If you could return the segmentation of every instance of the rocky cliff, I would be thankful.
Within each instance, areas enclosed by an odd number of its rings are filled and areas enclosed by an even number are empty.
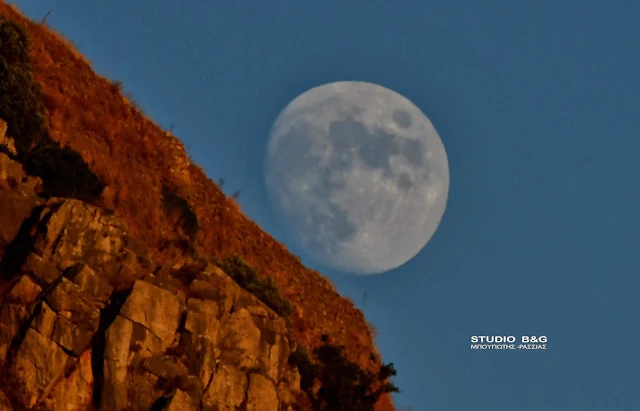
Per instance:
[[[289,338],[286,322],[251,293],[245,290],[213,263],[204,260],[168,267],[152,260],[145,246],[131,236],[125,223],[93,206],[74,199],[38,199],[34,190],[38,185],[25,175],[20,164],[0,152],[0,182],[12,190],[0,190],[0,215],[2,256],[0,274],[5,287],[0,297],[0,367],[4,370],[0,377],[0,409],[87,410],[156,410],[290,410],[300,390],[300,374],[287,360],[295,345]],[[176,274],[187,269],[190,276]],[[7,148],[11,140],[0,140]]]
[[[323,276],[302,266],[299,260],[255,224],[186,155],[181,141],[146,118],[122,92],[119,84],[97,76],[86,59],[63,38],[45,25],[34,23],[0,0],[0,114],[8,123],[0,122],[0,368],[0,409],[164,409],[233,410],[237,409],[394,410],[388,393],[396,389],[387,379],[395,373],[392,366],[383,364],[374,346],[368,322],[352,302],[340,296]]]
[[[196,269],[189,281],[180,281],[170,274],[183,267],[167,267],[151,261],[145,248],[129,235],[123,222],[79,201],[51,198],[41,205],[35,205],[2,259],[2,276],[13,278],[0,307],[0,363],[3,370],[0,398],[4,397],[5,409],[17,409],[82,410],[94,407],[103,410],[143,410],[156,409],[179,410],[271,410],[290,409],[299,391],[299,373],[287,361],[294,346],[288,337],[286,322],[254,296],[240,287],[219,268],[210,263]]]

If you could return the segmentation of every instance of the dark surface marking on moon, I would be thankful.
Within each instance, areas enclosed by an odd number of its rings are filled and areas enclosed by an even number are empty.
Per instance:
[[[334,179],[332,170],[328,169],[321,169],[316,171],[319,173],[319,184],[315,184],[312,188],[312,193],[319,198],[325,199],[327,198],[331,198],[334,191],[343,190],[346,186],[345,180]]]
[[[393,175],[390,164],[390,156],[400,154],[400,147],[394,135],[385,133],[383,130],[379,129],[373,134],[369,134],[369,138],[364,145],[361,146],[359,152],[360,158],[369,166],[375,169],[382,169],[387,177],[389,177]]]
[[[335,150],[331,160],[331,166],[341,170],[350,169],[354,161],[354,154],[357,153],[358,157],[370,168],[383,170],[385,176],[389,177],[393,176],[389,160],[391,155],[395,155],[400,154],[401,149],[395,136],[387,133],[380,129],[372,134],[368,133],[365,127],[359,122],[352,120],[342,120],[332,122],[329,128],[329,137]]]
[[[305,240],[306,248],[313,254],[318,252],[320,256],[325,255],[330,255],[335,256],[339,255],[341,251],[341,247],[339,243],[334,241],[327,243],[323,243],[315,238]]]
[[[328,215],[323,213],[313,212],[310,214],[311,222],[314,226],[324,226],[330,237],[330,238],[342,241],[347,241],[353,237],[357,231],[357,227],[349,220],[347,211],[334,204],[329,203],[327,206]]]
[[[404,174],[399,175],[397,181],[398,186],[403,190],[407,191],[411,188],[413,187],[413,183],[409,175],[405,173],[402,173]]]
[[[405,137],[403,144],[402,153],[409,163],[413,165],[424,165],[424,147],[423,142],[419,140],[407,139]]]
[[[408,112],[400,110],[394,110],[392,117],[395,122],[400,128],[407,129],[411,127],[412,123],[411,116]]]
[[[315,168],[319,166],[321,161],[321,157],[312,153],[312,148],[314,145],[314,138],[308,129],[308,125],[302,124],[296,126],[280,140],[281,144],[289,146],[285,149],[279,149],[276,151],[277,155],[276,161],[286,167],[280,166],[276,168],[293,174],[297,174],[306,170]],[[288,156],[282,155],[285,153],[294,153],[294,155]]]

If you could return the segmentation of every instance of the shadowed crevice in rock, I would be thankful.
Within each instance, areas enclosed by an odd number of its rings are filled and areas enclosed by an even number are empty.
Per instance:
[[[21,225],[17,235],[6,249],[3,257],[0,261],[0,282],[9,281],[13,278],[20,268],[25,262],[29,254],[33,249],[36,238],[32,232],[39,225],[41,212],[45,209],[45,205],[34,208],[29,218],[25,219]],[[41,223],[46,224],[50,215],[46,215]]]
[[[106,342],[106,331],[115,320],[122,306],[131,292],[131,289],[127,290],[114,292],[111,297],[110,304],[101,311],[99,327],[91,343],[92,351],[92,355],[91,360],[94,380],[93,403],[96,409],[100,409],[104,383],[104,357]]]
[[[171,399],[170,397],[159,397],[153,404],[150,409],[150,411],[164,411],[168,405],[170,403]]]

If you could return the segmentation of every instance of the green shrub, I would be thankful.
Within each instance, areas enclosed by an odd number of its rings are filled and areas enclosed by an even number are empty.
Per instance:
[[[38,141],[47,133],[44,124],[45,119],[44,115],[45,109],[41,97],[40,85],[33,80],[29,57],[29,43],[26,34],[22,28],[13,22],[2,19],[0,23],[0,115],[8,124],[7,134],[15,139],[17,151],[25,151],[29,149],[31,139]]]
[[[347,360],[343,354],[344,347],[331,344],[325,334],[322,339],[323,344],[314,350],[315,362],[311,360],[309,353],[303,346],[299,346],[297,350],[290,355],[289,363],[298,368],[301,378],[301,389],[306,392],[312,403],[315,411],[373,411],[375,404],[383,393],[398,392],[398,388],[387,379],[397,374],[392,363],[381,365],[378,375],[372,374]],[[321,384],[317,393],[313,393],[313,386],[316,379]],[[371,389],[376,385],[380,385],[377,390]]]
[[[0,19],[0,117],[6,121],[8,126],[7,134],[13,138],[18,153],[16,160],[22,163],[27,174],[40,177],[43,181],[43,196],[76,198],[96,204],[105,186],[91,170],[80,154],[68,147],[62,147],[50,137],[46,124],[46,112],[41,93],[41,85],[34,80],[29,59],[29,41],[23,28],[11,21]]]
[[[163,207],[166,213],[178,212],[179,216],[179,221],[185,233],[193,241],[199,230],[199,224],[197,216],[189,203],[183,198],[179,196],[175,190],[163,184]]]
[[[294,307],[290,300],[283,296],[278,288],[271,278],[261,279],[253,268],[246,263],[239,257],[230,257],[218,263],[219,267],[228,275],[240,286],[254,295],[275,312],[288,321],[288,317],[294,312]]]

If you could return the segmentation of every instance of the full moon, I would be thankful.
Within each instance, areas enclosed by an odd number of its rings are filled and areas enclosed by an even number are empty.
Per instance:
[[[317,263],[343,272],[358,274],[378,274],[399,267],[414,257],[430,240],[440,223],[447,203],[449,184],[448,159],[442,142],[431,122],[420,109],[402,95],[379,85],[364,82],[346,81],[326,84],[309,90],[297,97],[284,108],[272,125],[266,151],[264,176],[268,194],[277,218],[289,236]]]

